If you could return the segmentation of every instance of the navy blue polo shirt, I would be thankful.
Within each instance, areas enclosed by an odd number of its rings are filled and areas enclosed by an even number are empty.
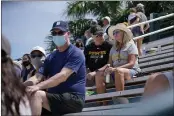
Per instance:
[[[49,78],[50,78],[61,71],[63,67],[64,68],[67,68],[72,69],[74,73],[64,82],[55,87],[51,88],[48,89],[48,92],[51,93],[58,93],[73,92],[83,96],[85,96],[85,87],[86,81],[85,77],[86,73],[85,58],[82,51],[73,45],[71,43],[70,45],[64,52],[60,52],[57,50],[50,54],[46,59],[43,66],[39,69],[39,73]]]

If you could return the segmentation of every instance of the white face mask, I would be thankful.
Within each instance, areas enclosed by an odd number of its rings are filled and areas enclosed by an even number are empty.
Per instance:
[[[33,58],[31,58],[31,61],[32,65],[36,68],[40,68],[43,64],[45,59],[44,55],[42,58],[37,57]]]
[[[56,45],[56,46],[60,47],[64,45],[65,45],[66,42],[65,37],[66,36],[53,36],[53,41]]]

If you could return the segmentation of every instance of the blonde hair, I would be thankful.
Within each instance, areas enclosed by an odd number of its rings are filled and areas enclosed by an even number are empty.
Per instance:
[[[126,45],[126,44],[132,40],[132,38],[130,38],[126,32],[122,30],[119,31],[123,32],[123,38],[122,43],[122,47]],[[119,41],[118,43],[115,39],[114,41],[115,41],[113,45],[113,46],[117,51],[119,47]]]

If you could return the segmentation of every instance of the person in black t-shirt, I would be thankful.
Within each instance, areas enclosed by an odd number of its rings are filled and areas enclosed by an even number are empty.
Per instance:
[[[104,79],[104,69],[106,64],[107,64],[109,57],[109,53],[112,46],[109,42],[105,41],[103,37],[103,32],[102,28],[98,25],[96,26],[91,28],[91,33],[93,34],[92,36],[94,40],[94,42],[85,47],[84,53],[85,55],[86,61],[86,65],[89,70],[89,73],[87,75],[87,79],[91,80],[92,79],[95,77],[95,81],[97,89],[97,93],[103,93],[103,88],[100,87],[104,87],[99,84],[98,83],[102,80]]]
[[[24,83],[28,78],[28,76],[30,73],[31,72],[34,70],[35,70],[35,69],[31,62],[31,58],[29,54],[24,54],[22,58],[22,64],[23,68],[21,74],[23,81]],[[32,76],[35,74],[30,75]]]

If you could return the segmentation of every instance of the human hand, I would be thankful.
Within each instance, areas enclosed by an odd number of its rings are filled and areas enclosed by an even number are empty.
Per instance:
[[[41,89],[37,86],[35,85],[33,86],[28,86],[26,89],[28,95],[31,96],[32,96],[32,94]]]
[[[91,80],[96,74],[95,70],[94,72],[91,72],[87,74],[87,79]]]
[[[105,74],[111,74],[114,70],[114,68],[112,67],[108,67],[107,69],[106,67]]]

